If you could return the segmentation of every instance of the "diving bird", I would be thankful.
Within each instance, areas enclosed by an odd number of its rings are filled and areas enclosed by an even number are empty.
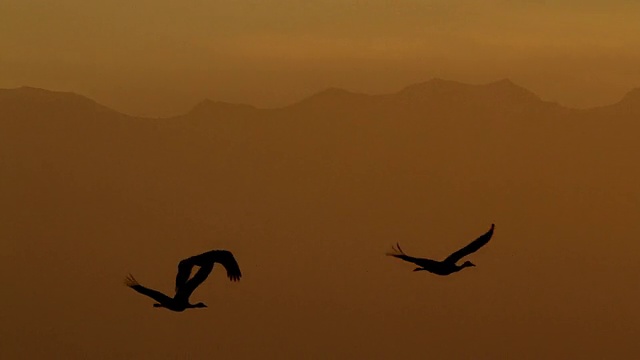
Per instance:
[[[433,260],[431,259],[411,257],[405,254],[398,243],[393,248],[394,252],[386,254],[420,266],[413,271],[427,271],[439,275],[445,276],[459,271],[467,267],[471,267],[476,265],[467,260],[463,264],[459,265],[455,264],[464,257],[476,251],[489,242],[493,234],[494,228],[494,224],[492,224],[490,229],[484,234],[479,237],[466,246],[450,255],[442,261]]]
[[[202,254],[190,257],[179,262],[176,278],[175,296],[171,297],[158,291],[140,285],[134,277],[130,274],[125,281],[125,285],[144,295],[154,299],[157,303],[153,304],[154,307],[162,307],[173,311],[180,312],[190,308],[203,308],[208,306],[201,302],[193,304],[189,303],[189,298],[197,287],[205,281],[213,269],[215,263],[219,263],[224,266],[227,271],[227,275],[231,281],[239,281],[242,275],[237,262],[231,252],[224,250],[213,250]],[[194,266],[198,266],[199,268],[195,275],[189,279]]]

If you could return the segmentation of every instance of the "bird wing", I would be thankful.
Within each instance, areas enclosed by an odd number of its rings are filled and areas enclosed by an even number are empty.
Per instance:
[[[455,263],[464,257],[476,251],[489,242],[493,234],[494,228],[494,224],[492,224],[490,229],[484,234],[479,237],[461,249],[453,253],[446,258],[443,262],[450,262]]]
[[[206,266],[210,264],[219,263],[224,266],[227,272],[227,275],[231,281],[239,281],[242,275],[239,266],[232,253],[226,250],[213,250],[208,252],[185,259],[181,261],[178,266],[178,272],[176,276],[176,291],[186,284],[194,266]]]
[[[224,250],[219,250],[215,252],[214,261],[220,263],[226,269],[228,278],[232,281],[239,281],[242,276],[242,274],[238,264],[232,253],[228,251]]]
[[[170,297],[160,292],[143,286],[139,284],[135,278],[130,274],[125,280],[125,285],[133,289],[138,292],[151,298],[160,303],[165,303],[172,300]]]
[[[396,246],[393,246],[392,249],[394,251],[386,253],[387,256],[392,256],[401,259],[405,261],[410,262],[423,267],[427,267],[437,262],[433,260],[424,258],[418,258],[406,255],[397,242]]]
[[[209,263],[211,264],[206,264],[200,267],[194,276],[185,283],[180,286],[176,291],[175,298],[178,301],[184,301],[188,302],[188,300],[191,295],[196,288],[205,281],[213,269],[214,263]]]
[[[175,285],[175,291],[178,292],[179,288],[187,283],[192,271],[192,268],[196,265],[191,261],[192,257],[179,262]]]

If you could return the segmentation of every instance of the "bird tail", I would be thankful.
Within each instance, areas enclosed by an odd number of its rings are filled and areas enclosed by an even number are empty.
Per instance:
[[[393,256],[406,255],[398,243],[397,242],[395,246],[392,246],[392,251],[386,253],[387,256]]]
[[[125,279],[124,284],[129,287],[140,285],[137,280],[132,276],[134,275],[129,274]]]

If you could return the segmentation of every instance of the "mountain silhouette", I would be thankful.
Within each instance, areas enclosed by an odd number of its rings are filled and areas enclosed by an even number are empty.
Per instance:
[[[395,93],[378,95],[365,95],[337,88],[329,88],[306,98],[294,104],[278,109],[259,109],[249,105],[206,100],[201,101],[186,114],[176,117],[204,117],[253,116],[258,113],[273,110],[283,110],[287,109],[349,107],[385,105],[405,106],[409,104],[428,104],[442,106],[469,106],[496,107],[505,109],[514,108],[530,110],[537,106],[545,106],[549,109],[567,109],[553,102],[543,101],[534,93],[506,79],[479,85],[473,85],[436,78],[430,80],[408,86]],[[134,118],[103,106],[91,99],[72,92],[60,92],[25,86],[12,89],[0,89],[0,109],[6,117],[12,117],[11,111],[40,111],[55,115],[54,110],[90,114],[107,114],[104,116],[114,116]],[[620,109],[629,109],[633,111],[640,106],[640,88],[636,88],[627,93],[619,102],[604,107]],[[585,110],[587,112],[603,107]]]
[[[497,175],[507,182],[563,183],[570,179],[593,186],[604,183],[637,154],[639,146],[635,139],[640,91],[634,89],[619,102],[606,107],[577,110],[544,101],[529,91],[506,79],[482,85],[471,85],[439,79],[433,79],[390,94],[367,95],[331,88],[289,106],[275,109],[261,109],[250,106],[205,100],[183,115],[170,118],[150,119],[132,117],[110,109],[80,95],[25,87],[0,90],[0,150],[9,155],[17,176],[27,168],[37,174],[43,163],[50,167],[51,176],[87,184],[89,192],[94,181],[109,188],[140,190],[147,186],[198,188],[211,179],[214,183],[239,184],[259,174],[274,192],[297,178],[294,188],[304,188],[305,182],[326,181],[323,186],[333,183],[344,191],[352,186],[340,183],[368,177],[373,180],[385,178],[388,186],[414,180],[386,178],[382,171],[434,174],[429,181],[458,183],[462,177],[492,183]],[[331,174],[352,174],[345,178],[327,178]],[[227,171],[221,178],[217,171],[218,166]],[[631,181],[632,177],[620,177],[620,182]],[[147,178],[156,179],[145,186]]]
[[[12,117],[12,112],[16,112],[17,116],[19,111],[35,113],[44,112],[51,116],[76,116],[80,115],[95,116],[122,116],[118,112],[99,104],[93,100],[83,96],[70,92],[60,92],[25,86],[13,89],[0,89],[0,109],[7,118]]]
[[[206,161],[203,154],[234,162],[228,156],[238,157],[239,165],[300,167],[305,162],[318,165],[315,171],[304,169],[305,175],[322,170],[334,161],[335,171],[369,171],[378,157],[388,159],[386,153],[414,150],[396,161],[394,166],[405,167],[420,157],[423,164],[448,164],[443,173],[480,172],[484,165],[490,171],[509,164],[516,177],[549,175],[553,178],[562,174],[595,175],[589,167],[570,159],[586,157],[601,148],[602,139],[618,139],[616,149],[625,146],[635,152],[634,134],[640,94],[638,89],[631,91],[619,102],[606,107],[576,110],[545,101],[507,79],[477,86],[437,78],[407,87],[393,94],[366,95],[330,88],[291,105],[276,109],[259,109],[248,105],[203,100],[187,113],[176,117],[152,119],[132,117],[110,109],[80,95],[25,87],[0,90],[0,147],[9,152],[29,152],[35,158],[36,152],[48,157],[62,156],[61,165],[73,160],[106,157],[128,169],[125,173],[162,165],[163,160],[151,154],[161,150],[181,168],[189,165],[178,161],[181,156],[195,162]],[[559,171],[552,176],[545,169],[555,166]],[[612,164],[590,164],[608,167]]]
[[[636,88],[625,94],[621,101],[611,106],[618,109],[620,111],[628,111],[629,113],[640,114],[640,88]]]
[[[219,294],[214,286],[199,289],[201,297],[220,310],[213,318],[193,317],[184,324],[238,324],[237,319],[256,319],[296,329],[303,323],[327,320],[313,337],[336,330],[335,321],[381,323],[392,317],[413,319],[398,301],[406,299],[412,310],[448,327],[454,339],[459,333],[458,320],[475,324],[467,338],[485,327],[486,314],[498,314],[497,323],[516,326],[516,337],[553,329],[555,334],[574,334],[577,325],[595,331],[593,324],[620,324],[618,335],[630,334],[637,324],[625,321],[639,302],[629,292],[637,283],[638,224],[640,184],[637,90],[611,106],[578,110],[547,102],[506,80],[478,86],[433,79],[389,94],[365,95],[331,88],[283,108],[269,109],[207,101],[179,117],[147,119],[125,115],[79,95],[28,88],[0,90],[0,246],[5,254],[0,269],[10,290],[2,296],[18,315],[31,311],[48,324],[85,323],[84,314],[103,314],[118,330],[121,318],[146,316],[130,304],[131,291],[118,285],[124,269],[159,269],[202,248],[232,248],[243,254],[250,280],[236,292]],[[409,247],[412,255],[446,254],[465,245],[467,229],[481,229],[494,222],[500,226],[500,242],[473,254],[474,271],[447,279],[407,276],[404,266],[384,258],[383,251],[395,241]],[[171,272],[135,270],[145,284],[161,284]],[[416,321],[405,324],[420,344],[424,325]],[[375,332],[388,339],[397,329],[382,327]],[[153,326],[169,326],[178,319],[158,318]],[[192,339],[188,332],[177,338],[170,332],[173,342]],[[25,326],[15,331],[30,331],[32,323],[15,322]],[[615,348],[617,337],[602,348]],[[359,329],[347,327],[341,337]],[[605,333],[592,333],[600,339],[609,339]],[[515,316],[517,323],[504,323]]]
[[[447,96],[456,97],[461,97],[465,96],[470,97],[498,98],[503,100],[535,102],[540,100],[538,96],[522,87],[518,86],[508,79],[504,79],[486,84],[478,85],[473,85],[452,81],[444,80],[439,78],[435,78],[428,81],[408,86],[399,92],[400,95],[425,98],[432,97],[443,97]]]

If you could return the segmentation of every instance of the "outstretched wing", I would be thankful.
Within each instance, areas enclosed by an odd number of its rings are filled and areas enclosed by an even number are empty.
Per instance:
[[[424,258],[418,258],[406,255],[398,243],[392,247],[392,252],[385,253],[388,256],[392,256],[401,259],[405,261],[410,262],[423,267],[428,267],[433,264],[438,262],[433,260]]]
[[[232,253],[226,250],[214,250],[179,261],[178,272],[176,276],[176,292],[180,290],[180,288],[186,284],[194,266],[198,266],[202,267],[219,263],[224,266],[227,272],[227,275],[231,281],[239,281],[242,275],[239,266]]]
[[[133,289],[138,292],[151,298],[160,303],[165,303],[172,300],[170,297],[160,292],[143,286],[139,284],[135,278],[130,274],[125,280],[125,285]]]
[[[232,253],[228,251],[224,250],[215,251],[215,262],[219,263],[224,266],[227,272],[227,275],[230,281],[239,281],[242,276],[242,274],[238,264]]]
[[[455,263],[464,257],[476,251],[489,242],[493,234],[495,224],[492,224],[490,229],[484,234],[479,237],[466,246],[448,256],[443,262],[450,262]]]
[[[231,281],[239,281],[242,276],[238,263],[231,252],[226,250],[214,250],[182,260],[178,265],[178,273],[176,276],[176,291],[186,284],[188,279],[194,266],[198,266],[202,267],[219,263],[227,270],[227,275]]]
[[[191,261],[192,257],[179,262],[178,267],[178,271],[176,277],[175,290],[177,293],[180,287],[186,284],[191,274],[192,268],[196,265]]]

